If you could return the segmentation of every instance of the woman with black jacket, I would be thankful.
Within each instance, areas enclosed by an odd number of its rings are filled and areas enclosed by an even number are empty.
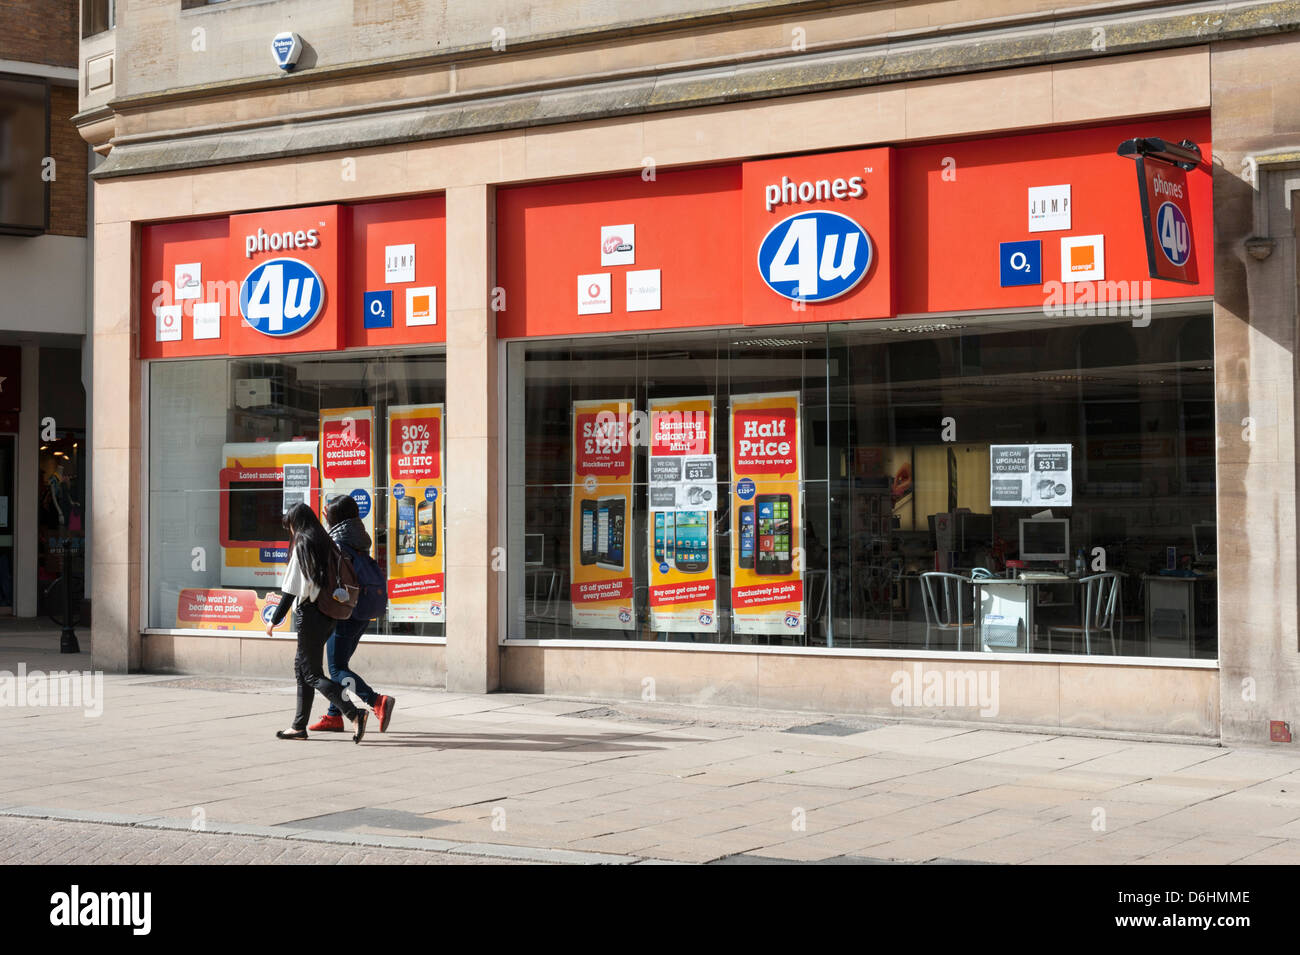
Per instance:
[[[269,637],[292,607],[298,613],[297,650],[294,665],[298,688],[296,713],[291,729],[277,731],[277,739],[307,739],[307,726],[315,691],[319,690],[355,727],[353,741],[359,743],[364,735],[369,712],[352,704],[344,694],[342,686],[326,677],[322,671],[322,652],[336,622],[318,609],[316,599],[327,580],[328,563],[335,546],[312,510],[306,504],[296,503],[285,514],[284,525],[292,534],[289,561],[281,586],[281,599],[266,629]]]
[[[345,686],[371,708],[379,722],[378,730],[385,733],[390,723],[396,702],[393,697],[377,693],[351,666],[350,661],[370,620],[350,618],[338,621],[326,645],[326,658],[331,679]],[[345,493],[327,502],[325,512],[330,537],[342,548],[349,548],[357,554],[369,556],[372,542],[363,522],[355,499]],[[332,704],[318,722],[308,728],[312,731],[342,732],[345,728],[338,709]]]

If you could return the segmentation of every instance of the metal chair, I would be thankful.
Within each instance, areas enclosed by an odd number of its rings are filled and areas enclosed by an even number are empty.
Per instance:
[[[1054,632],[1062,632],[1071,635],[1071,649],[1073,650],[1074,638],[1082,634],[1086,654],[1091,654],[1090,641],[1091,633],[1109,633],[1112,655],[1117,655],[1115,640],[1116,610],[1122,574],[1113,570],[1079,579],[1078,583],[1084,587],[1083,616],[1081,625],[1053,625],[1048,628],[1049,652],[1051,651],[1051,637]]]
[[[925,648],[929,649],[932,629],[936,629],[941,633],[956,632],[957,650],[961,650],[963,633],[969,632],[974,646],[975,630],[973,588],[968,578],[955,574],[943,572],[927,572],[920,575],[922,600],[926,617],[926,637]]]

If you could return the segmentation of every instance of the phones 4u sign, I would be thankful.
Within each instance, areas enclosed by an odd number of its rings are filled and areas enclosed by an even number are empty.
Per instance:
[[[1193,236],[1190,198],[1186,172],[1199,162],[1199,149],[1189,142],[1173,145],[1157,139],[1129,140],[1120,146],[1118,154],[1135,159],[1142,211],[1149,274],[1154,278],[1191,284],[1198,282]]]

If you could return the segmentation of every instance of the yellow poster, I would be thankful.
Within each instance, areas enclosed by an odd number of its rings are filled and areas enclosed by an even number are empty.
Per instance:
[[[802,635],[806,629],[803,611],[801,453],[799,426],[799,395],[794,392],[733,396],[731,404],[731,451],[733,544],[732,552],[732,589],[733,632]]]
[[[360,518],[373,541],[374,537],[374,507],[375,445],[373,429],[374,412],[372,407],[333,408],[320,411],[320,471],[323,502],[327,504],[337,494],[348,494],[356,501]],[[321,516],[323,524],[326,516],[322,512]]]
[[[635,626],[633,579],[628,531],[631,525],[633,462],[629,430],[632,404],[625,400],[592,400],[573,403],[573,480],[571,530],[571,609],[573,627],[633,630]]]
[[[319,473],[317,469],[317,441],[229,443],[223,446],[223,467],[219,473],[219,537],[222,548],[221,583],[226,586],[239,585],[268,589],[278,587],[288,562],[289,533],[283,527],[283,515],[290,505],[301,501],[319,513]]]
[[[708,397],[650,399],[649,404],[650,441],[647,494],[649,502],[649,605],[652,630],[668,632],[717,632],[717,554],[715,532],[718,494],[713,399]]]
[[[388,456],[387,531],[388,619],[392,622],[443,622],[445,618],[445,589],[444,406],[440,404],[390,406],[388,420]]]

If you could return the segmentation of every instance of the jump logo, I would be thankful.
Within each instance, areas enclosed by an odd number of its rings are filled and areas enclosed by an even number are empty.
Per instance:
[[[857,222],[842,214],[824,210],[797,213],[776,224],[763,239],[758,252],[758,266],[764,282],[776,293],[789,299],[810,302],[824,302],[841,296],[853,289],[865,276],[872,262],[873,248],[868,234]]]
[[[291,258],[276,258],[255,266],[241,283],[240,310],[247,324],[256,331],[269,336],[283,337],[295,334],[309,328],[322,312],[324,303],[324,287],[318,273],[304,262]]]

